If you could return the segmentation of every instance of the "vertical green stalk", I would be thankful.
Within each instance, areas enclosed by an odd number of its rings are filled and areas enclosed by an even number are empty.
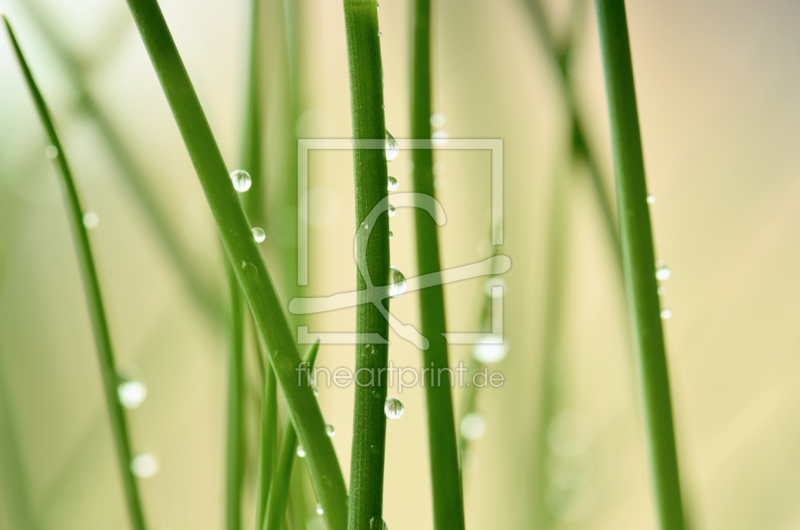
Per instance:
[[[430,368],[434,374],[434,383],[426,386],[427,412],[434,518],[434,526],[437,530],[448,529],[463,529],[465,525],[461,482],[451,388],[447,346],[444,336],[446,329],[443,288],[440,284],[419,291],[422,333],[430,342],[430,346],[423,356],[425,369]],[[416,139],[431,139],[430,15],[431,11],[430,0],[413,0],[412,5],[411,125],[412,137]],[[438,273],[441,269],[436,221],[423,209],[415,208],[415,218],[418,273],[422,275]],[[434,196],[432,165],[432,149],[413,149],[412,154],[414,192]]]
[[[273,477],[266,517],[257,525],[256,530],[280,530],[285,518],[294,461],[297,450],[297,434],[290,421],[285,429],[280,449],[278,460]],[[309,371],[312,371],[319,348],[319,340],[309,350],[305,357]]]
[[[132,527],[136,530],[146,530],[146,525],[136,480],[131,471],[132,456],[127,425],[123,409],[118,397],[118,377],[98,279],[87,233],[83,223],[83,211],[64,152],[45,102],[34,80],[8,19],[3,14],[3,20],[5,24],[31,94],[50,143],[57,150],[56,165],[62,177],[70,224],[77,249],[98,355],[107,407],[116,446],[116,452]]]
[[[641,374],[645,410],[659,519],[662,530],[684,530],[684,520],[666,355],[655,274],[654,247],[649,209],[646,201],[647,190],[624,0],[595,0],[609,111],[617,190],[619,219],[626,290]]]
[[[308,449],[306,463],[329,530],[341,530],[347,525],[347,495],[344,480],[331,440],[327,435],[321,411],[306,376],[281,303],[261,252],[253,237],[250,226],[229,177],[229,173],[199,101],[156,0],[128,0],[129,7],[169,103],[220,233],[228,259],[244,292],[252,314],[267,347],[270,362],[281,385],[300,441]]]
[[[547,495],[548,485],[546,465],[548,452],[547,437],[548,426],[556,413],[558,405],[558,383],[563,380],[559,367],[561,358],[562,320],[565,314],[565,289],[568,258],[570,210],[571,200],[571,179],[566,178],[565,171],[557,171],[552,183],[547,250],[546,279],[544,306],[545,324],[543,334],[541,376],[539,388],[541,389],[540,418],[538,429],[539,440],[537,465],[538,507],[538,530],[553,528],[553,520],[547,509]]]
[[[257,482],[256,513],[256,530],[263,530],[269,500],[275,493],[271,486],[275,472],[275,458],[278,414],[277,405],[277,383],[274,372],[269,366],[264,381],[264,385],[260,426],[259,449],[259,466]],[[296,434],[289,421],[286,429],[292,430],[296,445]],[[283,488],[288,491],[288,483]]]
[[[256,223],[263,228],[263,212],[265,184],[263,176],[262,148],[263,144],[261,105],[262,92],[260,80],[260,56],[259,52],[260,42],[259,33],[260,6],[261,0],[251,0],[249,48],[246,79],[247,88],[245,97],[244,122],[241,151],[241,167],[251,175],[251,187],[243,196],[243,201],[248,217],[252,223]]]
[[[386,378],[376,378],[376,385],[356,384],[355,399],[348,529],[362,530],[381,523],[384,467],[386,418],[383,410],[387,391]],[[385,118],[383,110],[383,86],[377,8],[376,0],[344,0],[344,6],[350,78],[353,136],[355,140],[384,139],[386,135]],[[374,207],[387,196],[387,163],[383,149],[354,149],[356,209],[356,230]],[[374,286],[386,286],[389,282],[389,228],[388,215],[382,212],[372,229],[370,238],[357,237],[358,256],[365,256],[366,263],[359,263],[359,270],[367,267]],[[359,293],[356,328],[358,333],[376,333],[388,339],[388,322],[374,305],[368,302],[365,280],[359,271],[357,278]],[[388,344],[359,344],[356,349],[356,367],[360,375],[379,374],[380,369],[386,369],[388,360]]]
[[[238,281],[230,265],[226,261],[226,271],[229,279],[230,309],[229,336],[229,366],[227,426],[226,483],[226,530],[241,530],[241,500],[243,484],[245,444],[244,435],[244,326],[244,304]]]

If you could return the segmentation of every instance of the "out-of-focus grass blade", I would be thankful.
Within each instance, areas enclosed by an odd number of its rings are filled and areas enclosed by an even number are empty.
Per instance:
[[[25,9],[48,42],[51,48],[63,66],[76,93],[80,106],[95,122],[112,155],[115,159],[136,199],[160,240],[165,251],[179,272],[180,277],[206,314],[214,320],[222,319],[223,307],[221,295],[210,288],[198,272],[195,264],[169,221],[167,216],[148,187],[146,180],[111,120],[94,96],[89,87],[85,65],[69,48],[66,43],[59,40],[57,30],[49,24],[38,3],[27,0],[18,4]]]
[[[292,470],[297,448],[297,434],[290,421],[284,432],[277,464],[273,476],[266,515],[261,524],[257,526],[255,530],[280,530],[285,518],[288,498],[290,490],[290,481],[292,477]],[[309,350],[305,357],[309,370],[313,370],[314,363],[319,349],[319,340]]]
[[[238,281],[229,263],[225,263],[229,281],[230,300],[229,343],[229,365],[227,425],[226,486],[226,530],[239,530],[241,526],[241,500],[243,484],[245,445],[244,434],[244,399],[245,395],[244,382],[244,304]]]
[[[153,0],[128,0],[128,4],[181,133],[214,217],[228,257],[246,297],[252,314],[267,347],[271,364],[281,385],[300,441],[307,449],[309,471],[329,529],[340,530],[346,526],[347,510],[347,494],[344,479],[331,441],[325,431],[325,422],[304,370],[300,369],[301,360],[289,328],[283,308],[262,255],[254,239],[249,225],[212,132],[157,2]]]
[[[98,354],[106,400],[117,451],[117,455],[129,512],[133,527],[137,530],[144,530],[146,526],[137,485],[131,470],[131,450],[126,421],[123,409],[118,397],[118,377],[99,285],[88,237],[83,222],[83,212],[65,155],[44,100],[34,80],[12,28],[7,18],[2,16],[28,86],[50,143],[56,150],[56,165],[61,175],[70,223],[75,241],[77,253],[81,268]]]
[[[463,529],[465,525],[462,490],[447,345],[444,335],[446,330],[443,286],[437,285],[419,291],[422,334],[430,341],[429,349],[423,352],[423,366],[440,375],[437,384],[425,385],[433,503],[434,527],[438,529]],[[415,0],[411,3],[412,9],[411,125],[412,139],[431,139],[430,11],[430,0]],[[441,269],[437,224],[427,211],[415,209],[416,238],[418,275],[438,273]],[[412,151],[413,173],[413,188],[416,193],[434,196],[432,167],[434,154],[431,149],[416,149]]]
[[[609,112],[616,181],[624,276],[635,345],[638,354],[655,489],[656,502],[661,530],[683,530],[685,526],[674,429],[668,370],[655,271],[654,243],[647,199],[647,188],[624,0],[595,0]]]

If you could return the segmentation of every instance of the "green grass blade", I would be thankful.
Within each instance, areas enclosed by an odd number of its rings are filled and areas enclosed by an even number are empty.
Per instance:
[[[290,421],[286,427],[281,444],[279,456],[272,481],[266,515],[261,524],[256,526],[256,530],[280,530],[285,518],[294,462],[297,449],[297,434]],[[305,359],[311,371],[313,368],[319,348],[319,340],[308,350]]]
[[[307,463],[314,488],[323,507],[328,529],[336,530],[344,529],[347,512],[347,494],[343,476],[332,443],[325,431],[325,423],[312,389],[306,384],[304,371],[300,370],[300,357],[292,336],[280,301],[262,255],[251,233],[251,229],[229,177],[228,171],[201,106],[157,2],[153,0],[128,0],[128,4],[159,79],[191,158],[220,233],[228,257],[243,290],[252,314],[267,347],[270,361],[286,398],[299,439],[308,452]]]
[[[262,106],[261,100],[262,94],[260,79],[261,59],[259,52],[260,41],[259,36],[260,4],[262,0],[251,0],[249,51],[248,56],[244,118],[242,142],[241,167],[251,175],[251,187],[242,197],[246,212],[251,222],[263,228],[264,218],[263,212],[265,184],[263,177],[262,144],[263,139],[261,110]]]
[[[264,385],[260,424],[259,453],[259,469],[257,481],[256,516],[256,529],[263,529],[269,500],[271,496],[271,485],[273,480],[275,460],[278,412],[277,407],[277,383],[274,372],[270,368],[266,373]],[[287,432],[291,430],[296,446],[296,432],[288,421]],[[288,484],[286,484],[287,490],[281,494],[288,494]]]
[[[386,378],[377,385],[356,384],[350,486],[349,530],[366,529],[382,520],[382,507],[386,421],[384,407],[387,391]],[[385,119],[383,109],[383,85],[376,0],[344,0],[344,6],[350,78],[353,139],[384,139],[386,134]],[[354,156],[357,228],[380,201],[387,197],[387,162],[383,149],[355,149]],[[389,229],[388,214],[382,213],[377,219],[368,242],[364,236],[357,239],[357,256],[364,256],[366,263],[359,263],[359,270],[367,266],[374,286],[386,286],[389,282]],[[356,349],[356,370],[366,369],[375,374],[388,366],[388,344],[359,344]],[[357,310],[357,333],[376,333],[388,339],[388,321],[373,304],[359,303]],[[361,299],[367,286],[359,271],[357,281]],[[360,375],[369,375],[367,370]]]
[[[125,494],[132,525],[137,530],[144,530],[146,526],[137,484],[130,467],[132,458],[127,425],[123,409],[118,397],[118,377],[98,280],[87,233],[83,224],[83,212],[65,155],[44,100],[34,80],[12,28],[7,18],[2,16],[28,86],[50,143],[57,149],[56,165],[62,177],[70,223],[75,241],[94,333],[105,394]]]
[[[614,210],[610,194],[604,182],[602,172],[596,158],[591,149],[576,100],[568,69],[568,59],[574,43],[575,35],[571,33],[567,42],[561,46],[556,43],[544,10],[541,0],[524,0],[527,6],[545,51],[556,68],[561,89],[566,101],[573,134],[573,148],[575,157],[584,161],[587,166],[593,193],[599,207],[608,238],[614,249],[614,255],[619,261],[620,245],[617,224],[615,219]],[[578,0],[574,8],[575,16],[578,19],[583,6],[583,0]],[[577,30],[579,26],[575,23],[572,30]]]
[[[241,526],[241,501],[243,484],[245,444],[244,435],[244,400],[245,396],[244,385],[244,304],[239,284],[230,264],[226,263],[226,269],[229,280],[230,302],[229,341],[229,366],[226,457],[226,529],[231,530],[239,530]]]
[[[643,393],[660,526],[664,530],[684,530],[684,521],[667,363],[655,274],[654,246],[649,209],[646,199],[647,190],[624,0],[595,0],[608,103],[616,179],[625,281],[628,301],[643,386]]]
[[[221,320],[222,314],[223,302],[219,294],[213,290],[199,273],[185,246],[169,221],[168,217],[150,190],[145,178],[112,122],[90,90],[85,66],[80,58],[74,55],[66,44],[57,38],[58,32],[46,19],[38,2],[26,1],[20,3],[45,38],[67,74],[81,108],[95,122],[109,150],[123,173],[126,182],[158,237],[168,257],[179,272],[189,291],[207,315],[214,320]]]
[[[419,291],[422,333],[430,342],[430,348],[423,353],[424,368],[431,367],[436,375],[435,384],[425,385],[427,406],[428,435],[433,499],[434,527],[438,529],[463,529],[465,525],[461,482],[449,368],[447,343],[443,334],[446,330],[443,286],[437,285]],[[430,0],[413,0],[412,7],[411,125],[412,139],[431,139],[430,12]],[[416,208],[415,217],[418,274],[422,275],[439,272],[441,268],[436,221],[424,210]],[[413,171],[413,188],[416,193],[434,196],[432,168],[433,152],[429,149],[416,149],[412,151]]]

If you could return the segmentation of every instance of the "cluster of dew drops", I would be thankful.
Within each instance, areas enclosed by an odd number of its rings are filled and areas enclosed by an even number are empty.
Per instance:
[[[239,193],[244,193],[250,189],[252,182],[251,176],[244,170],[239,169],[232,172],[230,176],[234,189]],[[260,243],[264,241],[266,237],[266,235],[263,229],[259,227],[254,227],[251,229],[255,242]]]

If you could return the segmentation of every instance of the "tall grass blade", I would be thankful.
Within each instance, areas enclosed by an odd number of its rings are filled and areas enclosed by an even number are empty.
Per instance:
[[[162,208],[149,188],[146,179],[111,120],[91,91],[87,78],[87,71],[82,60],[74,54],[65,43],[57,39],[58,32],[46,19],[38,2],[24,1],[19,4],[27,11],[35,25],[39,28],[67,74],[81,108],[95,123],[124,176],[127,183],[158,237],[165,251],[198,304],[211,319],[218,320],[223,317],[223,302],[220,294],[210,287],[199,273],[195,264]]]
[[[386,419],[384,407],[387,391],[386,378],[380,378],[377,385],[357,384],[355,391],[353,438],[350,483],[350,504],[348,528],[352,530],[368,529],[370,525],[381,524],[384,468]],[[350,82],[353,139],[358,140],[383,139],[387,136],[383,109],[383,84],[376,0],[344,0]],[[387,196],[387,161],[383,149],[354,149],[356,208],[356,227],[360,226],[375,206]],[[357,255],[367,263],[359,263],[359,272],[367,266],[374,286],[386,286],[389,282],[389,228],[388,215],[384,212],[377,219],[368,239],[364,237],[357,237]],[[361,375],[378,374],[388,366],[388,344],[359,344],[356,349],[356,373]],[[388,339],[388,321],[372,303],[358,303],[356,329],[358,333],[379,334],[383,339]],[[359,302],[363,302],[366,283],[360,272],[357,276]]]
[[[106,401],[116,446],[116,452],[132,526],[137,530],[144,530],[146,525],[136,480],[131,471],[131,451],[127,425],[123,409],[118,397],[118,377],[98,280],[87,233],[83,224],[83,213],[68,163],[45,102],[36,84],[8,19],[3,14],[3,20],[5,24],[28,86],[50,143],[57,150],[56,165],[61,175],[69,217],[81,270],[97,348]]]
[[[624,0],[595,0],[608,103],[617,187],[617,198],[626,290],[643,386],[643,394],[660,527],[664,530],[684,530],[684,521],[667,362],[655,273],[654,245],[648,203],[644,164]]]
[[[339,530],[345,527],[347,515],[347,494],[343,476],[331,441],[325,431],[325,424],[318,404],[308,383],[280,301],[262,255],[252,235],[250,227],[228,175],[227,169],[201,106],[157,2],[153,0],[128,0],[129,6],[181,133],[216,222],[229,260],[243,290],[252,314],[267,347],[270,361],[286,398],[299,439],[308,452],[307,463],[314,488],[324,511],[324,516],[329,529]]]
[[[452,397],[447,345],[444,334],[446,330],[443,287],[438,285],[419,291],[422,334],[430,341],[429,349],[423,353],[424,367],[430,368],[435,375],[434,384],[426,385],[428,433],[433,501],[434,525],[436,529],[463,529],[465,525],[463,499]],[[412,7],[411,125],[412,139],[431,139],[431,108],[430,23],[431,9],[430,0],[413,0]],[[423,209],[415,208],[416,239],[418,274],[422,275],[440,272],[441,266],[436,221]],[[412,154],[414,192],[434,196],[432,167],[434,154],[431,149],[413,149]]]
[[[257,525],[256,530],[280,530],[285,518],[294,462],[297,451],[297,434],[290,421],[286,427],[281,444],[277,465],[272,479],[266,515],[261,524]],[[308,364],[309,370],[313,370],[314,363],[319,349],[319,340],[309,350],[304,358]]]
[[[239,284],[230,264],[226,262],[226,270],[229,281],[230,304],[229,335],[229,366],[226,456],[226,530],[241,530],[241,501],[243,485],[245,456],[244,421],[244,402],[245,398],[244,379],[244,325],[245,309]]]

